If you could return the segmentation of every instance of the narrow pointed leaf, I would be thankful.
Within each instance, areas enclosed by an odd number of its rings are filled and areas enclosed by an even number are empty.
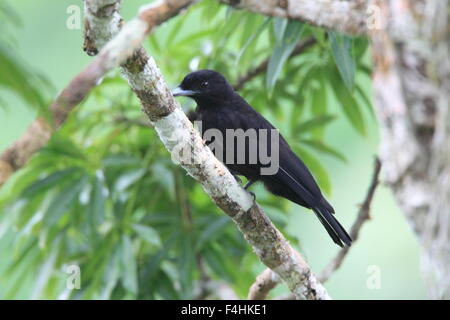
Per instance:
[[[331,31],[327,34],[329,35],[332,52],[334,58],[338,69],[342,79],[348,90],[351,92],[353,91],[355,80],[355,63],[351,51],[351,38],[347,36]]]
[[[297,43],[300,38],[302,29],[304,25],[296,21],[289,21],[286,27],[281,41],[276,44],[271,57],[269,61],[266,79],[266,86],[270,92],[272,90],[281,71],[284,64],[294,49]]]
[[[330,155],[343,161],[343,162],[347,162],[346,158],[343,154],[329,146],[320,141],[316,140],[308,139],[303,139],[300,143],[307,145],[312,148],[323,153]]]
[[[122,273],[121,277],[123,286],[130,292],[134,295],[137,295],[138,288],[137,273],[137,267],[132,244],[131,240],[128,235],[123,235],[122,240],[122,252],[121,256],[122,260]]]

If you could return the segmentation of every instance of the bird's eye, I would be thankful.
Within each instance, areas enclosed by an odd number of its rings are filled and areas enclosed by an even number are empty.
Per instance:
[[[202,81],[201,87],[204,88],[208,87],[208,83],[209,82],[205,81],[203,83]]]

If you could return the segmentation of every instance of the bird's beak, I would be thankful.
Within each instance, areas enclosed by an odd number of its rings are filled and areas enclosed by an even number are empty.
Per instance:
[[[176,87],[172,92],[173,96],[193,96],[196,92],[192,90],[185,90],[179,87]]]

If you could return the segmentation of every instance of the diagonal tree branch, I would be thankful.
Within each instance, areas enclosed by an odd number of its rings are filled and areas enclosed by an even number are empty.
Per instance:
[[[132,89],[141,100],[143,112],[147,115],[162,141],[172,156],[190,175],[201,183],[204,189],[218,207],[230,216],[263,263],[278,274],[287,284],[290,289],[298,299],[330,299],[324,287],[319,283],[307,264],[298,253],[294,251],[283,236],[275,227],[265,214],[258,204],[254,203],[251,196],[241,187],[223,164],[215,158],[210,149],[205,145],[200,136],[174,99],[168,87],[153,58],[147,54],[144,49],[139,48],[134,54],[123,66],[122,70]],[[189,153],[189,157],[179,157],[180,153]],[[91,16],[87,15],[88,21]]]
[[[220,0],[218,1],[237,8],[244,9],[257,13],[269,16],[281,17],[304,22],[317,26],[335,30],[353,35],[363,35],[367,33],[367,0],[275,0]]]

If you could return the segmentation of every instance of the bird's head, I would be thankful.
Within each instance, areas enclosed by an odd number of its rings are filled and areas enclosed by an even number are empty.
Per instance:
[[[186,76],[178,87],[173,90],[173,96],[186,96],[192,98],[198,102],[203,101],[219,101],[229,99],[234,94],[234,90],[227,81],[224,76],[217,72],[212,70],[201,70],[190,73]]]

